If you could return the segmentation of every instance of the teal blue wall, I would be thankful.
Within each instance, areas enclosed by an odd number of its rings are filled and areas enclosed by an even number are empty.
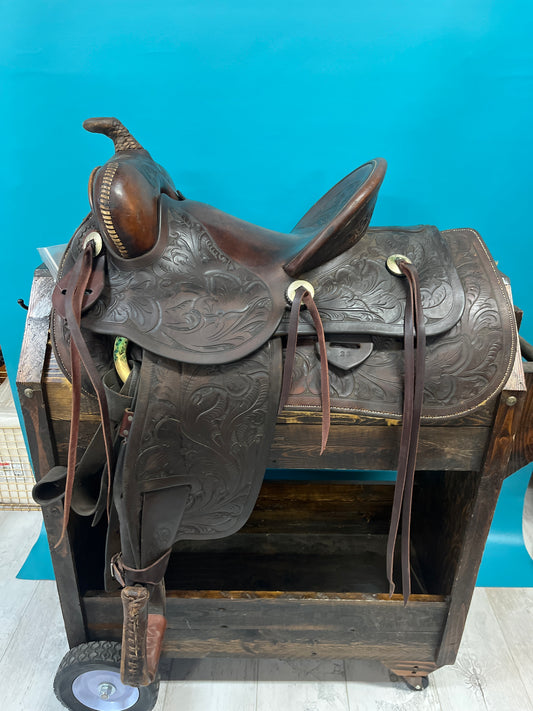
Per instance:
[[[107,139],[83,132],[82,119],[95,115],[117,115],[167,168],[184,194],[266,226],[289,230],[309,206],[338,179],[364,161],[381,154],[390,164],[373,224],[433,223],[442,228],[469,226],[479,229],[503,270],[512,277],[516,303],[530,308],[528,251],[530,239],[533,80],[532,3],[527,0],[417,0],[331,1],[271,0],[267,3],[220,0],[126,1],[3,0],[0,49],[1,127],[4,164],[0,173],[3,256],[1,343],[13,373],[25,319],[15,299],[28,296],[32,269],[38,262],[35,247],[65,242],[87,210],[86,185],[91,169],[109,156]],[[526,315],[525,330],[533,338],[533,316]]]
[[[502,269],[511,277],[516,303],[526,310],[524,333],[533,341],[530,259],[533,78],[532,3],[528,0],[339,0],[322,1],[162,0],[94,0],[84,3],[73,0],[3,0],[0,33],[0,134],[3,140],[0,213],[2,247],[1,342],[13,380],[25,321],[16,298],[28,298],[37,247],[66,242],[88,209],[86,185],[91,169],[111,155],[107,139],[85,133],[80,126],[86,116],[117,115],[159,161],[163,162],[184,194],[265,226],[289,230],[311,204],[347,172],[372,157],[384,156],[390,165],[375,213],[374,224],[434,223],[441,228],[470,226],[479,230]]]

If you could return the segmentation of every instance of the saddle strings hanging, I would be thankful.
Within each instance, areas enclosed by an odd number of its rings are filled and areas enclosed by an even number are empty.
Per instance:
[[[108,473],[107,513],[109,519],[109,506],[113,452],[113,448],[108,405],[103,384],[87,347],[80,327],[83,301],[89,281],[93,271],[93,262],[95,255],[95,243],[90,239],[72,269],[72,281],[65,293],[65,316],[70,335],[70,350],[72,381],[72,405],[64,504],[63,526],[56,548],[62,543],[67,530],[75,476],[81,402],[81,365],[83,365],[90,379],[96,394],[101,418]]]
[[[306,306],[313,320],[318,339],[320,353],[321,373],[322,432],[320,455],[324,452],[327,442],[330,426],[330,397],[328,364],[324,331],[323,326],[318,309],[311,294],[303,285],[296,290],[291,306],[285,360],[284,366],[278,415],[280,414],[288,399],[290,393],[294,364],[297,341],[299,316],[302,303]]]
[[[426,337],[418,272],[414,266],[406,261],[399,259],[396,263],[401,272],[405,276],[408,287],[404,321],[404,350],[405,354],[404,397],[402,419],[402,426],[397,475],[386,554],[386,567],[389,584],[389,597],[394,593],[395,585],[393,580],[394,554],[400,519],[402,519],[401,554],[402,584],[404,604],[407,604],[411,591],[410,560],[410,531],[413,490],[423,397],[425,366]]]

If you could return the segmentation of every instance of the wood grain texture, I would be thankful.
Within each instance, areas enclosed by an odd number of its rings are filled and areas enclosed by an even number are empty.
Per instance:
[[[439,666],[453,663],[458,650],[484,548],[501,488],[506,472],[515,437],[519,426],[526,393],[522,390],[504,390],[500,397],[490,440],[485,452],[479,485],[476,490],[471,516],[467,523],[464,538],[457,564],[454,582],[451,592],[451,602],[447,621],[437,662]],[[509,405],[509,397],[513,398],[514,404]]]
[[[416,472],[413,502],[412,525],[412,543],[421,568],[424,572],[424,581],[428,593],[450,594],[454,583],[457,565],[464,543],[467,524],[471,517],[480,477],[478,472],[422,472]]]
[[[401,428],[394,426],[379,427],[363,425],[359,426],[339,425],[331,428],[326,450],[320,456],[320,425],[294,425],[290,428],[276,427],[268,464],[269,468],[309,468],[309,463],[314,462],[322,468],[341,469],[391,470],[397,467]],[[447,469],[464,471],[479,468],[483,451],[489,436],[489,429],[481,427],[447,428],[443,427],[422,427],[417,458],[418,469],[435,470]]]
[[[43,391],[43,380],[44,366],[47,350],[49,318],[53,280],[38,270],[33,281],[16,383],[29,445],[32,464],[35,477],[38,481],[53,465],[55,457],[53,442],[50,435],[51,429]]]
[[[261,533],[324,534],[328,535],[358,533],[388,533],[394,486],[393,482],[342,483],[335,480],[335,472],[324,472],[325,481],[310,482],[264,481],[253,512],[242,533]]]
[[[321,598],[315,589],[315,597],[246,597],[246,590],[234,597],[169,594],[170,624],[164,651],[170,658],[196,655],[237,656],[308,657],[311,663],[327,658],[326,670],[340,657],[379,660],[398,671],[416,662],[428,668],[453,661],[460,641],[486,537],[510,453],[516,445],[528,406],[517,368],[516,376],[501,398],[492,433],[485,412],[464,419],[462,426],[423,426],[417,467],[424,470],[428,488],[432,486],[431,475],[450,479],[430,496],[420,495],[416,507],[413,543],[420,543],[422,566],[434,571],[441,564],[443,574],[434,573],[430,590],[440,594],[432,599],[414,599],[406,609],[399,600],[369,595],[357,588],[360,597]],[[258,549],[267,555],[274,538],[267,538],[268,530],[301,535],[311,532],[327,537],[328,531],[350,530],[382,535],[390,509],[391,486],[357,487],[333,490],[330,481],[310,496],[274,488],[264,507],[260,501],[247,529],[251,536],[266,534]],[[315,413],[291,413],[280,418],[271,455],[273,468],[309,468],[309,462],[324,468],[395,469],[401,427],[395,422],[365,418],[339,419],[334,426],[326,455],[319,459],[320,425]],[[70,413],[70,387],[58,372],[46,343],[45,321],[35,305],[35,317],[30,307],[27,348],[35,347],[41,370],[47,371],[45,395],[41,390],[42,373],[33,372],[39,395],[27,407],[38,472],[44,472],[54,458],[53,441],[41,435],[49,431],[44,399],[48,398],[60,461],[64,461]],[[84,553],[92,536],[101,534],[85,530],[74,542],[75,562],[69,549],[53,553],[69,638],[76,643],[85,639],[84,612],[87,616],[90,638],[120,638],[120,614],[114,609],[114,598],[84,596],[81,610],[75,568],[86,560]],[[82,443],[96,428],[95,402],[87,396],[83,406]],[[48,530],[53,540],[57,534],[62,512],[60,506],[46,512]],[[442,522],[436,533],[441,539],[433,548],[427,541],[428,522]],[[529,450],[531,431],[526,430],[517,452]],[[349,565],[346,554],[334,562],[342,575]],[[21,360],[22,373],[28,373],[34,365],[27,357]],[[319,708],[320,693],[309,699],[310,708]],[[281,586],[266,593],[290,594],[290,588]],[[510,407],[503,398],[516,396],[516,404]],[[460,495],[454,500],[453,489],[465,484]],[[236,561],[243,552],[237,537]],[[292,554],[298,555],[298,540],[294,538]],[[247,568],[249,560],[241,557],[241,568]],[[444,627],[444,643],[439,657],[438,652]],[[322,577],[322,569],[316,564],[314,573]],[[305,564],[311,571],[314,564],[312,557]],[[452,593],[452,601],[442,597],[442,593]],[[439,493],[446,495],[438,507]],[[456,516],[462,520],[454,529]],[[477,479],[473,470],[482,470]],[[30,381],[20,380],[20,388]],[[279,672],[284,665],[273,665]],[[288,559],[282,567],[291,567]]]
[[[401,419],[396,419],[366,416],[349,413],[331,412],[331,421],[334,426],[342,424],[350,426],[401,426]],[[494,414],[494,406],[491,402],[473,413],[446,421],[443,425],[447,427],[490,427]],[[322,415],[320,411],[290,410],[285,409],[278,415],[278,426],[301,424],[321,424]],[[422,424],[422,427],[430,427],[435,425]]]
[[[37,269],[34,276],[27,315],[25,332],[19,362],[17,377],[17,382],[32,384],[41,382],[47,343],[47,338],[43,339],[42,334],[48,332],[49,317],[51,306],[51,295],[55,283],[46,269]]]
[[[448,606],[447,601],[420,595],[405,608],[399,596],[389,601],[386,596],[361,595],[341,598],[273,599],[237,597],[230,599],[221,594],[218,598],[182,596],[173,591],[167,598],[167,629],[163,650],[165,655],[173,657],[190,656],[272,656],[280,658],[316,657],[321,658],[367,658],[398,661],[404,659],[434,662],[440,634]],[[97,639],[103,637],[120,638],[119,596],[93,596],[84,597],[85,610],[90,638]]]
[[[317,711],[399,711],[404,708],[413,711],[506,711],[532,711],[531,664],[533,653],[533,589],[476,589],[456,665],[439,669],[430,675],[430,686],[423,692],[411,692],[402,681],[391,681],[388,671],[380,662],[368,660],[293,660],[289,662],[251,659],[207,658],[203,660],[180,659],[161,665],[164,677],[155,711],[219,711],[287,709]],[[0,548],[0,567],[6,590],[11,590],[11,597],[1,602],[2,623],[11,626],[13,633],[0,655],[3,709],[22,711],[58,711],[62,708],[52,691],[53,676],[67,647],[54,583],[17,580],[15,576],[40,528],[40,518],[37,512],[0,512],[0,538],[10,543]],[[28,603],[23,612],[9,603],[24,596]],[[30,584],[34,592],[29,596],[23,592]],[[345,701],[343,686],[347,691],[348,706]]]
[[[38,270],[33,281],[17,379],[17,387],[21,404],[35,478],[39,481],[57,462],[43,386],[43,376],[47,351],[49,318],[53,281],[46,271]],[[85,641],[85,627],[80,605],[78,584],[69,535],[66,536],[59,548],[54,547],[61,535],[63,512],[63,502],[59,502],[44,509],[42,513],[49,541],[52,559],[69,642],[72,646]]]
[[[507,474],[511,474],[533,461],[533,363],[525,363],[524,367],[527,390],[527,394],[523,409],[520,425],[518,429],[512,451]]]

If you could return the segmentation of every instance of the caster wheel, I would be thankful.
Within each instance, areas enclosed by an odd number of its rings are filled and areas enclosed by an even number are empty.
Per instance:
[[[63,659],[54,678],[54,691],[61,704],[72,711],[150,711],[154,707],[157,700],[159,685],[158,679],[149,686],[137,688],[125,685],[121,681],[120,672],[121,646],[118,642],[98,641],[82,644],[70,650]]]
[[[426,689],[429,684],[429,680],[427,676],[414,676],[410,677],[401,677],[406,684],[411,690],[416,691],[422,691]]]

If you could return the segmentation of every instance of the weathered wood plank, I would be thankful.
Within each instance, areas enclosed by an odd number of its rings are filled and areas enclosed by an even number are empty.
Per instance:
[[[455,579],[457,563],[465,538],[467,524],[470,519],[480,479],[479,472],[416,472],[412,512],[411,539],[428,593],[450,594]]]
[[[451,592],[452,600],[442,638],[442,644],[438,659],[438,666],[454,663],[458,651],[484,548],[503,481],[506,474],[513,443],[519,426],[526,393],[522,390],[504,390],[500,397],[490,440],[485,452],[479,485],[477,489],[471,515],[465,531],[464,542],[459,553],[454,583]]]
[[[49,435],[50,424],[43,394],[42,377],[47,348],[49,317],[53,281],[47,273],[38,270],[33,281],[16,382],[24,420],[35,478],[40,479],[53,465],[55,455],[52,441]]]
[[[39,481],[56,463],[56,457],[44,392],[43,377],[44,367],[47,351],[49,318],[53,280],[45,270],[38,270],[33,282],[17,378],[17,386],[21,404],[35,478]],[[85,641],[85,628],[80,602],[76,571],[68,534],[59,548],[54,547],[60,537],[63,515],[63,504],[59,502],[43,509],[43,517],[46,527],[62,610],[69,643],[73,646]]]
[[[204,635],[200,640],[197,635],[192,636],[186,634],[175,637],[171,633],[167,633],[163,647],[163,654],[173,657],[179,656],[190,657],[212,657],[245,656],[266,658],[293,659],[305,658],[324,659],[351,658],[381,660],[386,664],[388,659],[392,665],[399,659],[415,659],[422,663],[427,660],[433,662],[435,658],[435,647],[432,641],[425,643],[420,638],[412,643],[402,643],[392,644],[388,641],[376,644],[345,642],[332,635],[328,639],[310,640],[304,637],[288,640],[282,637],[267,638],[262,630],[235,630],[233,634],[226,633],[214,636]],[[119,640],[120,636],[114,633],[108,637]]]
[[[49,319],[51,304],[51,296],[54,285],[53,280],[46,269],[37,269],[34,276],[27,315],[26,324],[18,367],[17,382],[31,384],[41,382],[46,350]],[[46,336],[43,340],[43,332]]]
[[[501,589],[476,590],[456,665],[439,669],[430,675],[430,687],[421,693],[413,693],[401,682],[391,682],[386,668],[377,661],[363,660],[348,660],[344,663],[350,711],[380,711],[405,707],[413,711],[455,711],[465,709],[476,711],[531,710],[531,682],[533,589]],[[337,709],[336,705],[328,705],[342,685],[343,674],[334,659],[325,664],[315,657],[309,660],[290,660],[287,665],[249,658],[244,660],[219,657],[200,660],[175,659],[169,672],[170,660],[164,661],[162,666],[163,676],[177,681],[163,682],[155,711],[179,708],[207,711],[225,711],[240,708],[251,711],[256,707],[246,705],[256,689],[264,708],[276,708],[270,700],[278,682],[283,692],[274,698],[280,709]],[[30,606],[22,613],[16,606],[4,605],[5,622],[16,630],[5,651],[2,669],[4,707],[38,711],[55,711],[60,708],[52,689],[53,677],[63,654],[67,649],[54,582],[31,583],[35,592],[29,600]],[[7,588],[11,589],[13,598],[23,597],[28,581],[15,580],[14,575],[22,563],[33,538],[26,525],[32,520],[32,532],[38,533],[38,515],[32,512],[2,512],[0,534],[7,544],[0,548],[0,561]],[[260,665],[263,669],[256,688],[254,670]],[[271,592],[272,600],[287,594]],[[493,613],[487,612],[488,601]],[[173,693],[166,698],[166,689]]]
[[[181,597],[173,591],[167,598],[167,615],[168,623],[163,652],[169,656],[238,656],[257,655],[269,657],[368,658],[380,660],[417,659],[421,661],[434,661],[440,634],[448,606],[446,601],[421,596],[405,607],[401,599],[387,600],[385,596],[361,596],[357,599],[316,599],[293,600],[281,598],[268,599]],[[84,601],[90,638],[118,638],[120,634],[120,598],[116,596],[85,596]]]
[[[392,505],[394,482],[341,483],[335,480],[335,472],[324,472],[325,481],[304,482],[298,481],[264,481],[257,502],[244,531],[256,533],[296,533],[300,531],[306,534],[325,532],[332,535],[336,533],[387,533]]]
[[[397,466],[401,427],[386,425],[356,425],[334,424],[331,428],[326,451],[320,456],[321,428],[319,424],[296,424],[289,427],[277,424],[267,467],[275,469],[307,469],[311,467],[326,469],[394,470]],[[421,428],[420,442],[417,463],[418,468],[427,470],[446,469],[462,471],[479,468],[483,451],[490,434],[489,428],[472,426],[466,427],[427,426]],[[56,404],[51,407],[52,425],[60,463],[66,463],[69,420],[57,411],[57,393],[48,387],[49,401]],[[81,399],[85,410],[80,426],[80,447],[86,446],[98,425],[98,415],[91,411],[93,404],[90,398],[86,397]],[[70,392],[64,382],[61,386],[62,397]]]
[[[351,426],[401,426],[401,419],[383,418],[347,413],[331,412],[331,420],[334,425],[344,424]],[[488,404],[471,414],[445,421],[445,427],[490,427],[494,414],[494,404]],[[322,416],[321,411],[296,411],[284,409],[278,416],[278,426],[301,424],[321,424]],[[430,427],[435,425],[423,422],[422,427]]]
[[[320,425],[295,425],[291,427],[276,427],[267,467],[271,468],[296,469],[309,467],[310,461],[321,468],[340,469],[394,470],[397,466],[401,428],[393,426],[380,427],[339,425],[331,428],[326,450],[320,455]],[[445,469],[466,471],[479,468],[490,430],[480,427],[451,428],[441,427],[425,427],[421,429],[417,463],[418,469],[439,470]]]
[[[525,363],[524,367],[527,390],[526,402],[525,402],[520,423],[513,446],[512,452],[508,468],[508,474],[512,474],[533,461],[533,363]]]

